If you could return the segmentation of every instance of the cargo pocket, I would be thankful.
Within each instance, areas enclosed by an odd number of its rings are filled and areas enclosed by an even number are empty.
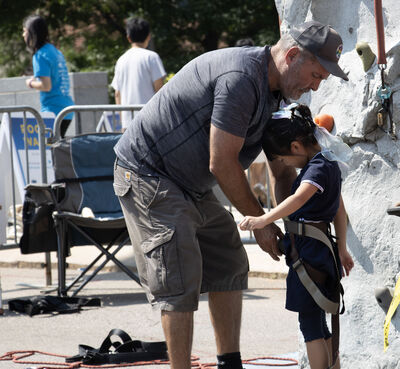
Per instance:
[[[155,176],[140,176],[138,179],[138,187],[142,202],[145,207],[149,208],[155,203],[159,193],[160,182],[160,178]]]
[[[143,241],[141,246],[145,256],[147,271],[147,277],[148,287],[153,295],[162,297],[182,294],[184,291],[182,280],[181,271],[178,255],[176,241],[176,237],[174,237],[175,229],[173,228],[168,228]]]
[[[123,184],[117,183],[113,183],[114,192],[116,196],[121,197],[125,196],[127,194],[131,187],[129,183]]]

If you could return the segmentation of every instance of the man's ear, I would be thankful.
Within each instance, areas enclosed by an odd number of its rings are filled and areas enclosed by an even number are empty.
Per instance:
[[[129,35],[126,35],[126,37],[129,43],[133,43],[132,42],[130,38]]]
[[[287,65],[289,65],[295,61],[300,55],[300,49],[296,46],[291,47],[286,53],[285,58]]]

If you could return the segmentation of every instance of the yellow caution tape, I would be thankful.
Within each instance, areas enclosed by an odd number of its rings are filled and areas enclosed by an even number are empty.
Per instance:
[[[388,336],[389,332],[389,328],[391,321],[392,318],[400,302],[400,278],[399,278],[396,284],[393,297],[384,322],[384,351],[385,353],[389,345]]]

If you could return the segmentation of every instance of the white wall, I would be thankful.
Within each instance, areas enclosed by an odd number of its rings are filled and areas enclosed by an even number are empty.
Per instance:
[[[373,0],[275,0],[282,22],[283,31],[292,25],[313,19],[333,26],[343,37],[344,48],[340,63],[349,76],[349,83],[332,76],[322,83],[319,90],[308,94],[301,100],[309,104],[314,114],[321,112],[333,114],[336,124],[336,132],[352,145],[354,155],[343,183],[343,194],[350,221],[348,233],[348,248],[356,263],[350,277],[344,278],[346,312],[341,317],[341,356],[342,368],[400,368],[400,312],[393,318],[390,329],[388,350],[383,354],[383,329],[385,314],[378,305],[374,296],[375,288],[387,285],[393,287],[400,274],[400,218],[387,215],[386,210],[396,202],[400,202],[400,140],[390,140],[388,135],[377,129],[377,111],[380,104],[376,94],[381,82],[380,75],[376,62],[368,72],[364,72],[361,60],[355,50],[356,42],[367,41],[376,54],[377,47]],[[394,121],[399,123],[400,115],[400,62],[400,27],[398,21],[400,17],[400,0],[383,0],[386,50],[387,54],[387,80],[393,91]],[[301,354],[302,367],[307,367],[303,344]]]

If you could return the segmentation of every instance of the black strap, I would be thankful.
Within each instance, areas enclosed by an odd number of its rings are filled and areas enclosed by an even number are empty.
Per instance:
[[[28,300],[16,299],[9,301],[9,310],[25,313],[31,316],[39,314],[54,313],[64,314],[73,313],[80,311],[82,307],[86,307],[101,306],[101,300],[98,298],[88,298],[66,297],[52,296],[48,295],[33,298]]]
[[[85,364],[97,365],[104,364],[112,364],[129,363],[141,361],[161,360],[168,359],[167,346],[165,341],[157,342],[147,342],[136,340],[132,340],[130,336],[124,331],[120,329],[112,329],[103,342],[99,349],[94,348],[86,345],[79,345],[79,354],[71,357],[66,358],[66,362],[74,362],[81,361]],[[122,342],[112,340],[113,335],[119,337]]]
[[[340,298],[342,295],[342,307],[341,312],[337,311],[336,314],[331,314],[331,321],[332,337],[331,341],[332,353],[332,365],[328,368],[333,368],[335,365],[339,355],[340,327],[339,314],[343,314],[345,309],[343,299],[344,290],[342,285],[340,282],[341,276],[335,259],[337,278],[335,282],[333,293],[333,301],[338,302],[340,307]],[[327,279],[327,273],[318,270],[300,259],[299,260],[299,255],[295,245],[294,233],[290,233],[290,257],[292,262],[295,263],[300,260],[305,267],[306,271],[314,282],[323,284]],[[337,247],[331,247],[334,251],[333,258],[338,258]],[[332,244],[334,243],[331,238],[329,232],[325,232]],[[303,227],[303,232],[299,234],[304,234],[304,225],[299,225]]]
[[[111,181],[114,179],[113,175],[110,175],[106,176],[95,176],[89,177],[69,178],[63,178],[57,179],[53,182],[56,183],[79,183],[83,182],[100,181]]]

